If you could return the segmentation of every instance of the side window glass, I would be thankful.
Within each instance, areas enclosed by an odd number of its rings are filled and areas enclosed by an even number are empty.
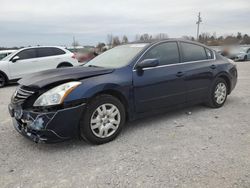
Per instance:
[[[42,57],[53,56],[54,55],[53,48],[37,48],[38,53],[38,57]]]
[[[197,45],[189,43],[181,42],[182,49],[183,55],[183,62],[195,61],[202,60],[206,60],[207,58],[207,57],[204,47]]]
[[[62,50],[58,48],[52,48],[54,53],[54,55],[61,55],[66,53]]]
[[[206,48],[205,49],[207,55],[207,59],[213,59],[213,52],[210,50]]]
[[[19,56],[19,60],[21,60],[34,58],[38,57],[36,55],[36,50],[34,49],[26,49],[28,50],[24,50],[18,53],[16,56]]]
[[[178,47],[176,42],[169,42],[161,44],[160,44],[154,47],[147,52],[143,58],[144,59],[158,59],[159,61],[159,65],[165,65],[179,63],[179,54]]]

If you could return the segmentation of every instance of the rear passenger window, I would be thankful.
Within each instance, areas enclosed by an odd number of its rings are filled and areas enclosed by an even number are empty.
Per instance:
[[[183,62],[196,61],[200,60],[204,60],[208,58],[207,57],[204,47],[198,45],[187,43],[185,43],[181,42],[182,49],[183,55]]]
[[[212,51],[206,48],[205,49],[207,57],[207,59],[213,59],[213,55]]]
[[[38,57],[42,57],[53,56],[54,54],[53,49],[51,48],[37,48],[38,56]]]
[[[62,50],[58,48],[53,48],[53,51],[55,55],[61,55],[66,53]]]
[[[52,56],[64,54],[66,53],[62,50],[57,48],[53,48],[47,47],[49,48],[39,48],[37,49],[38,53],[38,57],[43,57]]]
[[[143,59],[158,59],[159,61],[159,65],[166,65],[170,64],[179,63],[179,54],[178,47],[176,42],[169,42],[161,44],[160,44],[154,47],[147,52]]]

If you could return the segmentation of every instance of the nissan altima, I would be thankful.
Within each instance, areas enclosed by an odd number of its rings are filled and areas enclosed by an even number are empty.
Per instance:
[[[15,129],[24,136],[36,142],[51,143],[79,137],[93,144],[102,144],[113,140],[121,131],[126,121],[142,118],[155,113],[168,111],[177,108],[202,103],[214,108],[222,107],[228,96],[235,87],[237,80],[237,69],[234,63],[218,54],[210,48],[199,43],[176,39],[171,39],[149,43],[135,43],[118,46],[98,56],[81,67],[65,68],[45,71],[30,75],[20,80],[19,85],[12,97],[9,107],[9,112],[13,119]]]

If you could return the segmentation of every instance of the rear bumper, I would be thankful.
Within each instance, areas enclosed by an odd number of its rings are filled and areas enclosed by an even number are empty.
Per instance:
[[[46,113],[23,110],[17,107],[10,104],[9,109],[10,114],[13,120],[13,124],[15,128],[20,134],[33,141],[39,143],[49,143],[58,142],[70,139],[75,137],[79,135],[79,122],[81,118],[83,111],[85,107],[85,104],[80,105],[75,107],[68,108],[59,110],[55,112],[50,112]]]
[[[237,65],[233,66],[229,71],[230,75],[230,81],[231,85],[230,83],[230,88],[229,95],[235,87],[237,83],[238,76],[238,72],[236,66]]]

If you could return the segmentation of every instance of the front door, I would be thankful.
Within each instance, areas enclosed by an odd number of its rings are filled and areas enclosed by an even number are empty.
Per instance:
[[[33,49],[27,49],[23,50],[12,57],[9,63],[9,67],[11,75],[11,78],[15,79],[20,78],[22,78],[24,75],[36,72],[40,69],[37,67],[39,66],[39,62],[37,58],[37,54],[35,49],[31,48]],[[12,59],[16,57],[17,55],[19,58],[17,61],[13,62],[12,63]]]
[[[180,57],[177,42],[165,42],[156,45],[149,50],[139,61],[147,59],[158,59],[160,64],[157,67],[145,68],[140,72],[135,69],[133,73],[134,94],[135,106],[137,112],[144,112],[165,107],[171,107],[176,105],[181,104],[186,102],[186,88],[183,77],[182,65],[178,63],[180,62]]]

